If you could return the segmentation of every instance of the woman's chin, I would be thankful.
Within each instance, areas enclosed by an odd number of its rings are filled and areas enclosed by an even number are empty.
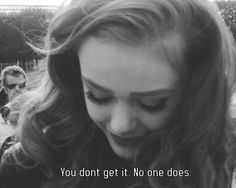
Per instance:
[[[121,146],[118,144],[114,143],[114,142],[109,140],[110,145],[114,153],[119,157],[123,159],[129,160],[133,158],[135,153],[135,147],[127,147]]]

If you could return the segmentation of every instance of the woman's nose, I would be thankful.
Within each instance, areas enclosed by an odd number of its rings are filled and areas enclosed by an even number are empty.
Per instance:
[[[118,102],[114,107],[112,113],[111,111],[110,127],[111,131],[115,134],[121,136],[126,136],[134,134],[134,133],[136,130],[137,126],[137,122],[134,111],[132,109],[128,104],[122,102]]]

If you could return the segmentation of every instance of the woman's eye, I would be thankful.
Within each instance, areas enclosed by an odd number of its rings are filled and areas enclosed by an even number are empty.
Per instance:
[[[168,98],[164,98],[166,99],[161,99],[158,103],[152,104],[145,104],[141,102],[140,103],[140,104],[143,110],[144,109],[145,111],[152,112],[157,112],[161,111],[167,106],[166,103],[166,102]]]
[[[111,102],[112,98],[113,97],[109,97],[105,96],[103,97],[101,96],[102,97],[98,96],[100,97],[94,95],[91,91],[87,91],[86,94],[87,98],[92,102],[100,105],[104,105],[110,102]]]

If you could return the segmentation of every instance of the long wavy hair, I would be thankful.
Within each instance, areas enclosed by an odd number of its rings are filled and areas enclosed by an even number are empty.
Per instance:
[[[43,186],[47,188],[58,187],[124,187],[179,188],[230,188],[235,164],[235,129],[230,112],[231,96],[234,90],[235,72],[235,50],[232,37],[214,4],[205,0],[72,0],[69,5],[61,7],[50,24],[45,42],[45,52],[47,56],[48,70],[48,76],[45,82],[39,90],[41,96],[31,102],[20,117],[17,137],[20,147],[13,147],[10,152],[17,163],[26,167],[28,163],[23,162],[26,157],[32,159],[43,171],[48,180]],[[157,44],[181,77],[181,83],[178,104],[171,115],[165,129],[160,133],[154,132],[142,141],[133,160],[128,163],[117,157],[112,151],[105,137],[92,121],[87,113],[81,79],[79,58],[77,53],[82,43],[90,36],[116,41],[131,46],[142,45],[149,42]],[[153,169],[162,169],[166,171],[171,168],[178,170],[185,170],[189,171],[189,176],[139,177],[118,177],[119,181],[114,182],[114,178],[105,181],[103,177],[90,177],[64,178],[59,175],[60,166],[70,169],[107,169],[137,167],[144,170]],[[180,36],[183,48],[179,47],[171,37],[176,34]]]

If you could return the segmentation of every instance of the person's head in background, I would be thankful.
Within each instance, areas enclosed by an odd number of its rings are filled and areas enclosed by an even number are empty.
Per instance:
[[[49,32],[46,40],[48,56],[49,79],[43,88],[42,100],[27,110],[20,120],[23,129],[19,133],[19,138],[26,155],[46,166],[50,173],[64,162],[65,166],[73,167],[78,169],[82,168],[116,167],[117,162],[114,158],[113,153],[123,159],[133,161],[133,165],[145,169],[161,169],[166,170],[170,168],[189,170],[191,175],[161,178],[157,177],[136,178],[134,184],[146,187],[168,187],[213,188],[230,187],[235,159],[235,137],[232,131],[233,127],[229,111],[230,99],[235,78],[235,49],[233,45],[232,37],[226,27],[215,6],[206,0],[86,0],[80,1],[74,0],[66,7],[57,13],[49,27]],[[81,185],[89,187],[95,183],[84,179],[64,179],[56,178],[50,182],[56,186],[59,180],[64,185],[70,184],[72,188]]]
[[[25,71],[20,67],[15,65],[13,66],[9,66],[3,69],[1,75],[2,87],[4,87],[4,89],[8,97],[9,102],[13,100],[13,99],[24,91],[26,84],[26,76]]]

